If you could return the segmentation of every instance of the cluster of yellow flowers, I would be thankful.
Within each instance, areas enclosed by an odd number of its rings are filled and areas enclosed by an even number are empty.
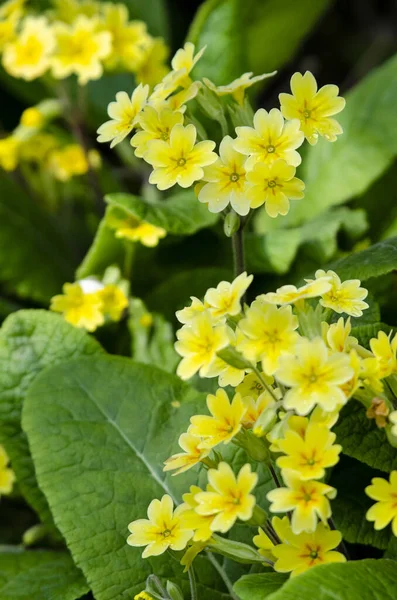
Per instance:
[[[208,205],[208,209],[214,213],[222,212],[230,206],[238,215],[245,216],[251,210],[263,205],[271,217],[288,214],[290,199],[303,199],[304,183],[295,176],[296,168],[301,162],[301,157],[297,150],[306,139],[314,145],[320,136],[334,142],[343,129],[331,115],[339,113],[345,105],[344,99],[338,96],[338,86],[327,85],[318,90],[316,80],[310,72],[294,74],[291,80],[291,94],[280,94],[280,107],[269,110],[260,109],[252,116],[244,95],[246,89],[275,73],[252,77],[252,73],[246,73],[226,86],[218,87],[205,77],[202,81],[192,81],[192,71],[206,48],[196,53],[194,45],[188,41],[183,48],[177,51],[171,62],[172,69],[154,89],[151,93],[148,85],[139,85],[130,96],[124,91],[118,93],[108,108],[110,119],[98,129],[98,142],[110,142],[113,147],[134,131],[131,143],[137,156],[142,158],[153,167],[149,180],[161,190],[166,190],[177,184],[186,189],[197,182],[196,191],[199,201]],[[224,123],[227,131],[226,109],[236,106],[252,125],[235,126],[236,139],[224,133],[217,155],[214,141],[205,139],[202,127],[198,129],[193,122],[186,103],[196,97],[206,112],[213,110],[212,117]]]
[[[319,270],[301,288],[289,285],[258,297],[248,306],[243,299],[253,278],[244,272],[231,282],[222,281],[216,288],[209,289],[202,300],[192,296],[190,305],[176,314],[183,326],[177,333],[176,351],[183,357],[177,369],[181,379],[188,379],[198,372],[201,377],[218,377],[220,388],[207,396],[208,415],[192,415],[189,427],[179,438],[180,452],[166,459],[164,470],[179,474],[199,464],[208,470],[208,483],[205,490],[193,485],[183,497],[184,502],[175,509],[170,495],[152,501],[148,509],[148,518],[130,523],[128,543],[133,546],[146,546],[142,557],[157,555],[168,549],[179,550],[190,547],[181,562],[186,565],[205,547],[219,552],[226,541],[217,534],[229,532],[238,519],[250,525],[261,525],[253,540],[260,558],[277,571],[297,575],[317,564],[346,561],[346,556],[340,551],[342,535],[332,527],[330,500],[336,497],[336,489],[325,482],[326,470],[337,463],[342,449],[331,429],[338,419],[341,408],[354,396],[368,408],[368,416],[379,417],[377,424],[388,429],[392,437],[396,419],[382,380],[397,373],[397,334],[393,339],[382,331],[370,343],[371,351],[361,346],[351,334],[351,317],[360,317],[368,306],[365,300],[367,293],[358,280],[342,281],[335,272]],[[392,472],[390,482],[376,478],[366,492],[378,502],[368,512],[367,517],[379,530],[393,520],[393,531],[397,532],[397,472]],[[270,513],[284,514],[270,520],[257,504],[253,491],[258,481],[255,463],[267,464],[276,486],[267,495]],[[244,449],[247,455],[247,462],[236,475],[222,453],[222,447],[232,443]],[[235,388],[233,395],[226,391],[225,386]],[[335,313],[348,315],[334,319]]]
[[[105,70],[126,70],[134,73],[137,80],[153,85],[167,73],[165,61],[169,52],[162,38],[153,38],[148,32],[144,22],[130,19],[127,7],[123,4],[115,4],[111,2],[96,2],[92,0],[53,0],[54,8],[39,16],[30,13],[25,6],[25,0],[9,0],[0,8],[0,50],[4,69],[12,76],[30,81],[48,74],[57,79],[63,79],[76,74],[80,85],[85,85],[88,81],[99,79]]]
[[[16,481],[15,474],[9,466],[9,459],[4,447],[0,444],[0,496],[10,494],[12,490],[15,479]]]

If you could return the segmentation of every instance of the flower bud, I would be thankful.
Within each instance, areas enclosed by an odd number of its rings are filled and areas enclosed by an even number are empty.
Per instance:
[[[170,581],[167,581],[166,587],[169,597],[170,595],[171,600],[184,600],[184,598],[183,594],[181,590],[177,585]]]
[[[253,427],[253,431],[254,435],[260,438],[264,436],[273,428],[277,421],[277,406],[270,406],[264,410],[258,418]]]
[[[238,215],[234,211],[230,211],[227,215],[224,222],[224,232],[226,236],[230,238],[231,237],[239,230],[240,226],[240,219]]]
[[[215,534],[214,534],[208,545],[208,549],[214,552],[240,563],[246,564],[263,563],[264,561],[262,556],[252,547],[246,544],[221,537]]]

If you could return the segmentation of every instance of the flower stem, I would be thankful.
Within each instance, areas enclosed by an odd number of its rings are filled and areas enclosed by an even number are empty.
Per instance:
[[[232,239],[233,256],[234,270],[235,277],[236,277],[245,271],[244,245],[244,236],[243,229],[240,227],[237,232],[233,234]]]
[[[256,366],[252,366],[252,368],[254,372],[257,376],[263,386],[276,402],[280,401],[279,400],[275,394],[273,390],[270,385],[267,384],[259,370]]]
[[[215,558],[212,553],[207,551],[206,553],[208,559],[214,567],[222,579],[227,589],[232,600],[239,600],[238,596],[234,593],[233,589],[233,585],[225,571]]]
[[[190,585],[191,596],[191,600],[198,600],[197,587],[195,572],[193,566],[194,565],[191,565],[188,570],[189,581]]]
[[[339,545],[339,548],[345,556],[347,560],[350,560],[350,555],[342,538],[341,541]],[[331,530],[337,530],[336,526],[331,516],[328,520],[329,525]]]
[[[272,464],[269,461],[268,466],[269,470],[275,483],[278,488],[282,487],[282,483],[281,483],[275,470]]]

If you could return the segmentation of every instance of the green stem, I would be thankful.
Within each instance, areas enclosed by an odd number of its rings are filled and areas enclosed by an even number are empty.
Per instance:
[[[234,266],[234,273],[236,277],[245,271],[244,245],[244,238],[243,229],[240,227],[236,233],[232,237],[233,258]]]
[[[273,466],[269,461],[268,467],[275,483],[278,488],[283,487]]]
[[[279,400],[275,394],[272,388],[267,384],[259,370],[256,366],[252,366],[252,369],[257,376],[263,386],[276,402],[279,402]]]
[[[214,567],[222,579],[227,589],[232,600],[239,600],[238,596],[234,592],[232,583],[227,574],[222,567],[215,558],[212,553],[207,551],[206,553],[208,559]]]
[[[347,560],[350,560],[350,556],[343,540],[342,538],[341,541],[339,545],[339,548],[345,556]],[[330,527],[330,529],[334,530],[338,530],[337,529],[333,520],[331,516],[328,520]]]
[[[188,570],[188,573],[190,586],[191,596],[191,600],[198,600],[197,587],[196,579],[194,569],[192,564]]]

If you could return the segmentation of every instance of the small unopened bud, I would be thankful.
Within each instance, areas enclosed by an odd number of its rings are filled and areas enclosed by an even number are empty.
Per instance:
[[[184,598],[183,594],[181,590],[177,585],[170,581],[167,581],[166,587],[169,597],[170,595],[171,600],[184,600]]]
[[[277,406],[270,406],[262,412],[255,423],[253,427],[253,431],[254,435],[260,438],[264,436],[273,428],[277,421]]]
[[[378,428],[386,428],[387,418],[390,412],[384,399],[379,397],[373,397],[370,406],[367,410],[366,414],[369,419],[375,419],[376,424]]]
[[[264,561],[263,557],[252,547],[246,544],[221,537],[215,534],[214,534],[209,542],[208,547],[211,551],[220,554],[237,562],[245,564],[263,563]]]
[[[224,222],[224,232],[227,237],[231,237],[239,230],[240,226],[240,219],[238,215],[233,211],[232,211],[227,214],[227,215]]]

